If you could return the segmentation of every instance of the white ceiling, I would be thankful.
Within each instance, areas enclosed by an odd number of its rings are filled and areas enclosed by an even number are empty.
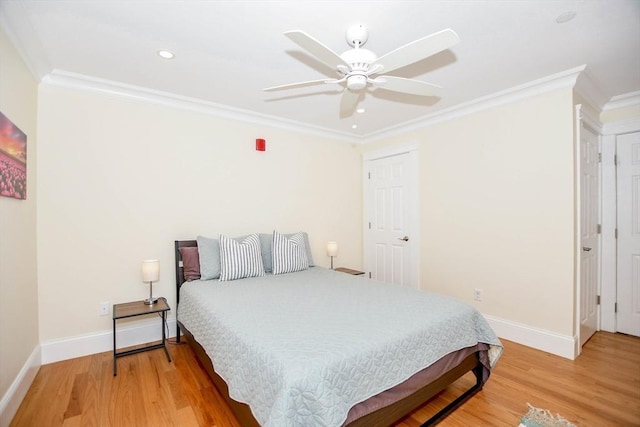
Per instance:
[[[640,0],[561,0],[319,1],[284,1],[36,0],[0,0],[0,22],[39,79],[55,69],[179,95],[360,137],[370,136],[395,126],[488,95],[586,64],[588,74],[603,101],[640,90]],[[336,76],[332,71],[282,35],[284,31],[297,29],[305,31],[338,53],[348,49],[344,36],[345,30],[355,23],[362,23],[370,30],[366,48],[380,55],[419,38],[449,27],[458,33],[462,41],[451,49],[391,73],[445,86],[441,99],[405,95],[377,89],[368,90],[360,104],[366,113],[339,118],[340,86],[332,85],[265,93],[263,87]],[[577,17],[563,24],[556,23],[557,16],[571,10]],[[173,60],[162,60],[155,52],[167,48],[176,54]]]

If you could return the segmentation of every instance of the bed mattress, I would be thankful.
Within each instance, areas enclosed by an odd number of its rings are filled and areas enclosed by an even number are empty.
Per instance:
[[[471,306],[449,297],[372,281],[317,267],[301,272],[226,282],[212,281],[194,281],[183,284],[180,293],[179,319],[206,351],[218,373],[227,383],[231,398],[249,405],[256,420],[263,426],[341,426],[353,406],[397,385],[450,353],[482,343],[489,344],[489,361],[492,366],[502,352],[501,344],[480,313]]]

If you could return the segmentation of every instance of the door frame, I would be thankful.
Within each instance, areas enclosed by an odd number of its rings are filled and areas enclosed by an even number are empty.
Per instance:
[[[420,205],[419,200],[419,145],[416,141],[365,152],[362,154],[363,228],[363,249],[365,274],[370,277],[372,261],[369,248],[372,243],[369,234],[369,223],[373,213],[372,198],[369,193],[368,177],[370,162],[385,158],[403,154],[409,154],[409,177],[408,181],[409,207],[409,226],[411,230],[411,235],[409,240],[411,253],[410,260],[410,275],[412,288],[420,289],[420,241],[419,218]]]

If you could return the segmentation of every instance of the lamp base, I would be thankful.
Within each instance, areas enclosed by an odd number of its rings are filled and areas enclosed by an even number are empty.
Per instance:
[[[152,285],[153,281],[151,281],[149,282],[150,290],[149,298],[145,299],[144,302],[145,305],[153,305],[157,303],[158,299],[158,298],[153,297]]]
[[[158,299],[159,298],[148,298],[144,300],[144,304],[147,305],[153,305],[157,303]]]

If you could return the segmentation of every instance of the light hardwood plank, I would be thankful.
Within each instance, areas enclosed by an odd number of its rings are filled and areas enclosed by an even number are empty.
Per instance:
[[[185,345],[171,345],[169,349],[173,362],[169,364],[162,350],[146,352],[118,359],[119,375],[113,378],[111,353],[107,352],[42,366],[11,424],[15,427],[30,426],[101,427],[116,426],[196,426],[241,427],[204,371],[198,364],[192,351]],[[447,427],[487,426],[516,426],[527,409],[527,403],[558,413],[579,426],[640,426],[640,338],[602,332],[598,332],[586,345],[581,356],[572,361],[504,340],[505,351],[484,389],[443,421],[441,425]],[[398,423],[395,427],[417,427],[475,380],[468,374],[432,400]]]

